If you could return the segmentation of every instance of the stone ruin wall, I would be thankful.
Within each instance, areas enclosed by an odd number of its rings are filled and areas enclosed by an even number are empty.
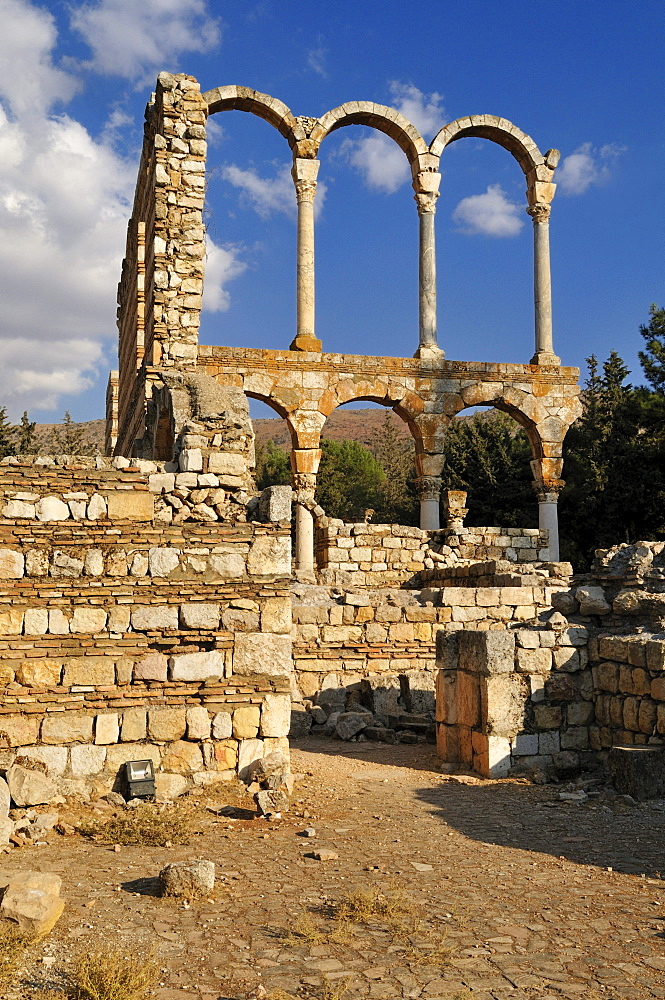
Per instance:
[[[9,459],[0,464],[0,765],[3,771],[21,756],[43,764],[62,793],[87,795],[119,788],[121,764],[130,759],[153,759],[159,792],[168,798],[192,783],[207,784],[241,773],[253,760],[277,749],[288,750],[291,656],[290,538],[288,525],[247,523],[245,508],[236,521],[207,518],[188,505],[190,520],[167,519],[165,497],[177,498],[179,476],[188,477],[179,493],[191,496],[193,474],[167,472],[145,462],[143,471],[125,461],[103,461],[69,464]],[[198,483],[200,490],[223,489],[202,471]]]

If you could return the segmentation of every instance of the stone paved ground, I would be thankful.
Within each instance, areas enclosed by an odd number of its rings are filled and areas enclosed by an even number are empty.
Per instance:
[[[659,876],[665,865],[665,814],[651,808],[560,803],[556,787],[447,777],[438,772],[432,747],[333,743],[311,740],[293,751],[294,767],[304,774],[294,793],[296,811],[281,821],[223,819],[201,810],[201,832],[190,847],[114,849],[77,838],[53,837],[49,847],[17,850],[4,859],[3,872],[36,867],[62,874],[68,907],[52,935],[31,951],[32,966],[11,997],[32,997],[31,987],[47,980],[50,960],[56,969],[74,950],[113,941],[131,949],[154,941],[164,972],[156,1000],[238,1000],[260,982],[300,997],[388,1000],[400,997],[428,1000],[614,1000],[665,996],[665,883]],[[389,929],[379,921],[352,925],[347,939],[335,940],[330,908],[348,889],[360,886],[402,891],[407,902],[406,927]],[[213,900],[190,905],[155,897],[154,877],[165,863],[197,856],[216,861],[219,877]],[[319,847],[334,849],[338,860],[318,861],[305,856]],[[314,841],[298,835],[307,825],[317,828]],[[415,910],[425,917],[417,927],[412,920]]]

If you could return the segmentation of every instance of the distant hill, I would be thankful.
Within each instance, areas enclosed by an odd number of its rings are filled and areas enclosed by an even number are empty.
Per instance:
[[[90,443],[90,452],[103,454],[105,433],[105,419],[98,419],[72,424],[73,428],[80,428],[84,433],[86,441]],[[62,423],[48,424],[38,424],[35,429],[40,453],[47,454],[52,451],[50,443],[54,432],[62,427]]]

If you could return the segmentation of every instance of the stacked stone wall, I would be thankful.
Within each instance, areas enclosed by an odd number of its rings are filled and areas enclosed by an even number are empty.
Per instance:
[[[123,470],[4,466],[0,478],[0,746],[2,768],[21,755],[43,762],[66,793],[117,786],[123,760],[152,758],[158,769],[158,786],[166,793],[181,790],[189,782],[207,783],[229,777],[272,749],[285,749],[289,723],[291,656],[290,537],[287,525],[197,521],[167,524],[151,515],[155,497],[149,480],[160,473]]]

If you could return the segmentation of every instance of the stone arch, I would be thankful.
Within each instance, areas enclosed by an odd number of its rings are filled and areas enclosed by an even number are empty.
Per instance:
[[[228,85],[208,91],[202,95],[208,107],[208,115],[228,110],[238,110],[251,113],[265,120],[279,131],[287,140],[292,149],[298,142],[306,139],[305,129],[284,103],[268,95],[246,87]]]
[[[310,140],[318,147],[325,137],[333,131],[345,126],[355,124],[366,125],[384,133],[394,140],[403,151],[411,165],[417,162],[418,156],[428,152],[427,144],[413,124],[397,111],[391,108],[365,101],[352,101],[344,104],[326,113],[314,125],[310,134]]]
[[[270,393],[263,392],[243,386],[243,392],[247,398],[256,400],[264,403],[277,413],[285,422],[289,431],[293,449],[298,447],[298,440],[297,431],[294,425],[293,419],[293,412],[288,409],[283,402]]]
[[[540,409],[532,396],[511,386],[488,382],[475,385],[456,396],[449,410],[452,416],[472,406],[490,406],[508,414],[524,429],[530,444],[534,461],[542,460],[544,454],[543,441],[539,427],[540,422],[545,414],[539,411]]]
[[[456,120],[444,126],[436,135],[429,147],[431,153],[436,156],[441,156],[446,146],[464,137],[481,137],[497,143],[510,152],[519,164],[525,175],[528,175],[538,167],[547,161],[534,141],[508,120],[490,115],[473,115]]]

